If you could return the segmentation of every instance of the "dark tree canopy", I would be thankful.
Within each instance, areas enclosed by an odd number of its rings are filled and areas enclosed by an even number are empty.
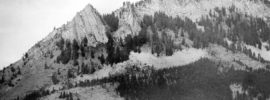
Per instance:
[[[110,32],[113,32],[117,30],[118,29],[119,19],[114,15],[116,14],[113,13],[109,14],[103,15],[103,18],[106,23],[110,28]]]

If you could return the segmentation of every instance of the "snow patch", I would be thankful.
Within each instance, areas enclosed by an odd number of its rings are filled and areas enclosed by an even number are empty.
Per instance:
[[[79,77],[75,78],[75,82],[78,82],[88,80],[90,81],[96,79],[101,79],[107,77],[114,76],[112,75],[117,75],[125,73],[126,69],[126,68],[136,65],[139,67],[149,66],[153,66],[156,70],[168,68],[173,67],[181,66],[189,64],[198,60],[203,57],[205,57],[208,55],[206,51],[202,49],[198,49],[190,48],[188,49],[183,49],[185,50],[175,52],[172,56],[168,56],[158,57],[153,55],[153,54],[145,52],[139,53],[131,52],[130,56],[128,61],[127,61],[110,66],[108,65],[104,65],[104,67],[100,70],[95,72],[95,73],[89,75],[77,76]]]
[[[206,56],[207,54],[207,53],[205,50],[201,49],[188,48],[190,49],[183,49],[185,50],[175,52],[172,56],[167,56],[159,57],[155,56],[149,52],[145,52],[139,53],[131,52],[129,59],[134,62],[139,62],[143,64],[148,64],[146,65],[152,66],[156,69],[162,69],[172,67],[181,66],[189,64],[198,60],[201,58]]]
[[[251,50],[252,52],[256,54],[256,57],[258,57],[259,53],[261,57],[265,60],[270,61],[270,51],[266,50],[265,46],[262,46],[262,49],[257,48],[253,46],[249,45],[246,44],[246,46],[245,44],[246,48]]]
[[[99,70],[92,74],[88,75],[79,76],[74,79],[78,82],[81,81],[89,80],[100,79],[107,77],[109,77],[111,72],[114,70],[111,66],[104,66],[103,68]]]

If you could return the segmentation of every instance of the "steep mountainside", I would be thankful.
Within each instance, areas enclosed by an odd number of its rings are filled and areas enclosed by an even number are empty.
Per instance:
[[[72,19],[61,27],[55,29],[46,37],[33,46],[21,59],[0,71],[0,100],[34,100],[38,99],[45,100],[66,99],[71,100],[75,99],[82,100],[87,100],[91,99],[96,100],[126,99],[137,100],[165,100],[169,99],[176,100],[180,99],[187,100],[258,100],[263,100],[270,99],[270,90],[269,86],[270,82],[270,14],[269,1],[265,0],[143,0],[134,4],[127,2],[123,3],[123,6],[110,14],[102,15],[91,5],[89,4]]]

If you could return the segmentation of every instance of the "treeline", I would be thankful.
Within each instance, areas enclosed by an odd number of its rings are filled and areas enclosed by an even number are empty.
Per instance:
[[[262,42],[266,42],[270,44],[270,28],[268,24],[261,18],[256,17],[252,16],[246,14],[236,13],[236,9],[234,6],[229,9],[228,13],[225,8],[215,8],[215,11],[219,14],[213,14],[210,12],[209,16],[204,17],[200,20],[199,25],[204,26],[205,30],[205,32],[203,32],[203,35],[207,36],[210,41],[210,43],[216,43],[222,45],[227,48],[235,52],[239,51],[244,53],[251,58],[262,62],[266,62],[261,56],[260,54],[256,54],[249,49],[246,48],[241,45],[241,42],[245,43],[252,46],[257,47],[260,49],[262,48]],[[230,46],[224,40],[224,38],[227,38],[233,42]]]
[[[88,45],[88,41],[87,37],[85,37],[80,41],[78,41],[74,39],[72,42],[70,40],[66,40],[62,38],[60,38],[60,39],[56,44],[57,47],[61,50],[61,54],[57,57],[56,62],[59,63],[66,64],[70,62],[71,61],[73,61],[73,65],[75,66],[79,65],[78,60],[79,57],[86,57],[90,56],[91,58],[95,58],[95,52],[93,48],[89,46]]]
[[[22,99],[19,97],[18,96],[16,100],[39,100],[40,97],[42,97],[46,96],[55,92],[55,90],[52,91],[42,89],[34,91],[29,94],[27,94],[26,97],[25,95],[23,99]]]
[[[67,93],[64,91],[65,92],[61,92],[59,98],[61,99],[70,100],[74,100],[76,99],[73,99],[73,96],[71,92]],[[79,98],[77,99],[75,100],[80,100]]]
[[[147,33],[146,31],[149,26],[153,32],[153,36],[149,36],[148,40],[153,40],[150,42],[159,41],[163,42],[156,44],[161,44],[170,45],[170,38],[167,33],[161,35],[161,37],[154,36],[157,32],[165,29],[169,29],[174,31],[177,36],[179,29],[181,29],[189,34],[189,39],[193,41],[195,48],[201,48],[208,47],[209,43],[224,44],[224,38],[228,38],[234,42],[238,41],[242,41],[250,45],[261,48],[261,42],[266,42],[270,43],[269,38],[270,40],[270,29],[268,24],[261,18],[250,16],[246,14],[237,13],[235,7],[230,7],[227,13],[226,8],[217,8],[216,7],[214,11],[218,13],[213,15],[212,10],[208,16],[204,16],[198,21],[198,25],[202,26],[205,30],[198,29],[196,23],[192,22],[189,18],[171,17],[163,13],[155,13],[154,16],[144,16],[143,20],[141,24],[142,30],[141,32]],[[172,48],[170,47],[165,47],[162,49],[168,48]],[[167,43],[162,41],[166,41],[167,39]],[[226,30],[226,26],[228,27]]]
[[[205,18],[201,19],[201,25],[202,25],[207,28],[205,29],[211,29],[207,32],[203,32],[206,33],[211,33],[212,35],[216,34],[220,34],[219,38],[220,37],[226,37],[233,41],[235,43],[238,41],[242,41],[247,44],[255,47],[262,48],[262,46],[261,42],[266,42],[270,43],[269,38],[270,40],[270,28],[268,24],[261,18],[252,16],[245,14],[239,13],[235,13],[237,12],[235,7],[231,7],[228,14],[225,9],[226,8],[217,8],[214,10],[218,13],[217,15],[213,14],[208,14],[211,15]],[[227,27],[228,25],[228,29],[225,29],[223,24],[224,22]],[[215,30],[219,29],[219,31],[215,31]]]

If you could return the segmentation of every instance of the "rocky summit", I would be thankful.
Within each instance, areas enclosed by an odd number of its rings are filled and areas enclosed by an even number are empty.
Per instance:
[[[270,0],[144,0],[134,3],[124,2],[122,7],[116,10],[111,13],[102,15],[89,3],[83,10],[79,11],[73,19],[60,27],[55,29],[44,38],[27,51],[22,58],[6,67],[0,71],[0,99],[3,100],[270,100],[270,94],[270,5]]]

